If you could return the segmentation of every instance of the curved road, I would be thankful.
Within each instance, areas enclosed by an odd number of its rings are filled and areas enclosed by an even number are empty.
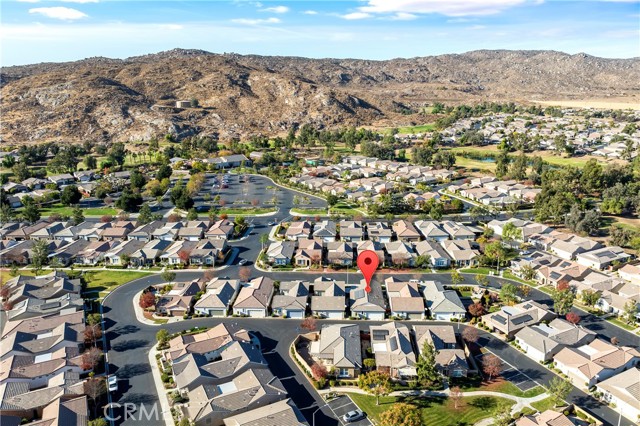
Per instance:
[[[275,318],[262,319],[242,318],[198,318],[164,325],[160,327],[139,323],[136,318],[132,300],[136,294],[149,285],[163,282],[158,274],[130,282],[117,288],[104,300],[104,317],[108,349],[109,373],[117,373],[119,380],[119,391],[113,395],[113,401],[122,404],[126,402],[149,406],[159,401],[148,360],[148,352],[156,342],[155,334],[161,327],[172,333],[196,326],[210,327],[223,322],[233,322],[246,329],[254,332],[260,337],[265,357],[273,373],[280,378],[291,397],[311,424],[313,413],[324,403],[289,356],[290,344],[299,332],[300,321]],[[481,344],[534,380],[545,385],[550,381],[554,374],[512,347],[488,333],[479,329]],[[233,261],[235,265],[243,257],[253,264],[261,249],[259,235],[269,231],[268,223],[275,217],[256,217],[248,220],[253,223],[249,237],[241,241],[229,243],[237,248],[239,253]],[[638,346],[638,337],[594,316],[574,309],[582,318],[581,325],[596,332],[606,339],[616,336],[621,345]],[[586,409],[606,424],[618,424],[618,413],[601,404],[578,389],[574,389],[568,400]],[[314,279],[323,273],[317,272],[261,272],[253,269],[253,276],[267,275],[275,280]],[[407,274],[406,279],[438,280],[444,284],[451,284],[450,274]],[[338,425],[338,421],[331,417],[329,410],[326,406],[315,414],[316,425]],[[288,212],[292,205],[293,194],[287,190],[277,191],[281,210]],[[359,282],[361,275],[354,273],[332,273],[327,275],[350,283]],[[528,298],[551,306],[552,302],[547,294],[534,289]],[[205,271],[178,271],[178,280],[189,280],[201,277]],[[233,265],[217,271],[217,275],[237,278],[239,268]],[[120,423],[157,425],[157,421],[135,418]],[[489,275],[489,286],[499,288],[504,280]],[[353,322],[365,329],[370,325],[380,323],[372,321],[340,321],[340,323]],[[379,282],[390,274],[378,273],[374,280]],[[260,179],[255,185],[264,191],[265,180]],[[473,275],[467,275],[466,283],[475,284]],[[413,321],[406,324],[435,323],[432,321]],[[281,213],[274,218],[280,221],[287,218]],[[338,321],[321,320],[320,325]]]

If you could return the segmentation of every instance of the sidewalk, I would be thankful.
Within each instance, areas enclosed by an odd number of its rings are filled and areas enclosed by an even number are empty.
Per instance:
[[[143,290],[142,290],[133,297],[133,309],[137,320],[141,323],[152,326],[163,326],[164,324],[157,323],[144,317],[143,311],[138,304],[139,299],[142,294]],[[177,322],[183,318],[173,317],[167,317],[168,323]]]
[[[168,397],[168,390],[165,389],[161,379],[160,371],[156,359],[156,355],[158,352],[155,344],[149,352],[148,360],[151,370],[157,395],[160,403],[161,413],[165,426],[174,426],[174,421],[171,412]]]

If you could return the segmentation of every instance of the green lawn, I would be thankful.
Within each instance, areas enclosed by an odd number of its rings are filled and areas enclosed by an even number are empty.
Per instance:
[[[364,215],[363,211],[358,210],[355,206],[346,203],[340,202],[330,209],[330,214],[348,215],[351,216]]]
[[[502,379],[490,382],[481,382],[479,379],[474,381],[471,379],[463,379],[459,382],[450,382],[451,386],[459,385],[463,392],[480,391],[489,391],[502,393],[515,396],[528,398],[540,395],[546,391],[542,386],[537,386],[524,392],[512,383],[512,382]]]
[[[294,207],[291,212],[295,214],[308,215],[326,215],[327,211],[327,209],[319,208],[313,209],[315,208],[307,208],[309,209],[302,208],[298,208]]]
[[[496,164],[492,162],[484,162],[479,160],[467,158],[457,155],[456,157],[456,161],[455,165],[459,167],[463,167],[467,169],[475,170],[480,171],[485,171],[491,173],[495,172]]]
[[[73,207],[62,206],[61,204],[54,204],[54,205],[41,208],[41,215],[44,217],[54,214],[64,215],[69,216],[73,216]],[[110,215],[114,216],[118,214],[119,210],[112,208],[83,208],[82,211],[85,216],[97,216]]]
[[[11,271],[7,269],[1,269],[0,272],[0,285],[3,285],[6,281],[10,280],[15,277],[11,275]],[[15,276],[22,275],[27,276],[34,276],[35,272],[31,270],[19,270],[17,274]],[[43,271],[40,275],[43,275],[49,272]]]
[[[536,402],[531,403],[531,406],[537,410],[541,412],[543,412],[549,409],[553,409],[554,407],[554,403],[552,397],[548,397],[544,399]]]
[[[617,318],[612,317],[606,319],[607,321],[612,323],[629,331],[634,331],[637,326],[630,325],[623,321]]]
[[[98,271],[88,271],[84,273],[84,277],[87,283],[86,292],[89,293],[97,293],[106,290],[112,290],[116,287],[130,281],[150,275],[149,273],[144,272],[121,270],[102,270]]]
[[[398,133],[407,134],[411,134],[429,132],[435,130],[435,126],[434,122],[429,124],[410,126],[398,127]]]
[[[500,404],[513,405],[512,401],[506,399],[487,396],[464,397],[457,410],[450,399],[430,397],[426,398],[410,397],[380,397],[380,405],[376,405],[375,397],[359,394],[349,394],[355,403],[373,419],[378,420],[381,413],[387,410],[396,402],[406,402],[417,406],[421,410],[422,424],[426,426],[472,425],[485,418],[491,417]]]
[[[461,269],[460,272],[463,273],[474,274],[489,275],[490,272],[496,270],[489,268],[483,267],[479,267],[477,268],[473,268]]]
[[[217,214],[238,215],[254,215],[270,213],[277,211],[275,208],[223,208],[218,210]]]

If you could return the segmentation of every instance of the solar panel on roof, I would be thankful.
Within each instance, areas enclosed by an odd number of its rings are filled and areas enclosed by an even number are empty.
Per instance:
[[[506,320],[503,316],[499,315],[495,315],[493,318],[495,321],[499,323],[504,325],[506,324]]]
[[[519,325],[532,320],[533,319],[529,314],[518,317],[512,319],[512,323],[515,325]]]

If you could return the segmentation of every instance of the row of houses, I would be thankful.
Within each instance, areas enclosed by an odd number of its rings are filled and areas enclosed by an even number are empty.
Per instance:
[[[155,221],[137,227],[135,221],[93,222],[86,221],[77,225],[67,222],[50,222],[43,220],[34,224],[14,223],[5,224],[0,230],[0,263],[5,266],[13,264],[26,265],[31,263],[36,240],[47,240],[50,260],[64,266],[72,264],[93,265],[101,263],[114,266],[147,266],[159,263],[167,265],[189,264],[193,265],[212,266],[223,262],[228,252],[227,239],[234,234],[234,223],[225,219],[211,223],[204,221],[171,222]]]
[[[83,302],[80,296],[81,287],[79,281],[71,279],[62,272],[53,272],[39,277],[19,276],[9,280],[3,286],[3,320],[0,344],[0,416],[3,424],[20,424],[26,420],[36,419],[46,425],[86,425],[88,421],[88,403],[85,386],[87,376],[93,369],[92,363],[85,358],[85,315]]]
[[[334,325],[324,325],[319,333],[315,335],[309,349],[309,354],[315,362],[324,366],[329,370],[335,369],[338,379],[355,379],[363,370],[363,353],[367,352],[364,348],[369,349],[375,359],[376,369],[385,372],[395,379],[406,379],[415,378],[417,374],[416,367],[417,356],[422,352],[425,343],[432,345],[437,352],[436,359],[436,368],[444,377],[465,377],[476,372],[474,361],[468,362],[469,352],[460,336],[455,333],[453,326],[433,325],[414,325],[410,330],[407,326],[392,322],[381,325],[368,327],[368,333],[361,333],[359,326],[354,324]]]
[[[533,203],[537,195],[541,192],[541,188],[536,188],[530,185],[519,183],[515,180],[499,181],[494,177],[490,176],[475,178],[461,185],[451,185],[447,187],[447,191],[461,196],[488,206],[503,205],[519,203]]]
[[[178,391],[189,399],[189,403],[178,406],[179,415],[197,426],[243,426],[308,425],[300,411],[289,397],[285,388],[279,379],[273,375],[261,351],[260,342],[254,335],[229,323],[225,323],[199,333],[180,334],[169,341],[167,349],[162,352],[162,361],[170,365],[174,381]]]
[[[229,314],[261,318],[271,315],[302,319],[309,315],[323,318],[342,319],[348,316],[372,320],[383,320],[388,316],[407,319],[424,319],[428,315],[437,320],[463,320],[466,315],[466,310],[456,291],[445,288],[441,283],[432,281],[404,281],[391,277],[387,278],[382,285],[373,285],[370,293],[365,291],[366,284],[363,280],[355,285],[320,276],[313,281],[300,280],[276,282],[266,277],[260,277],[245,283],[238,280],[217,277],[207,282],[195,281],[181,285],[161,296],[157,306],[159,312],[175,316],[189,313],[189,306],[193,306],[193,311],[198,314],[223,317]],[[200,292],[204,292],[197,300],[193,298]],[[185,287],[191,290],[185,294]]]

